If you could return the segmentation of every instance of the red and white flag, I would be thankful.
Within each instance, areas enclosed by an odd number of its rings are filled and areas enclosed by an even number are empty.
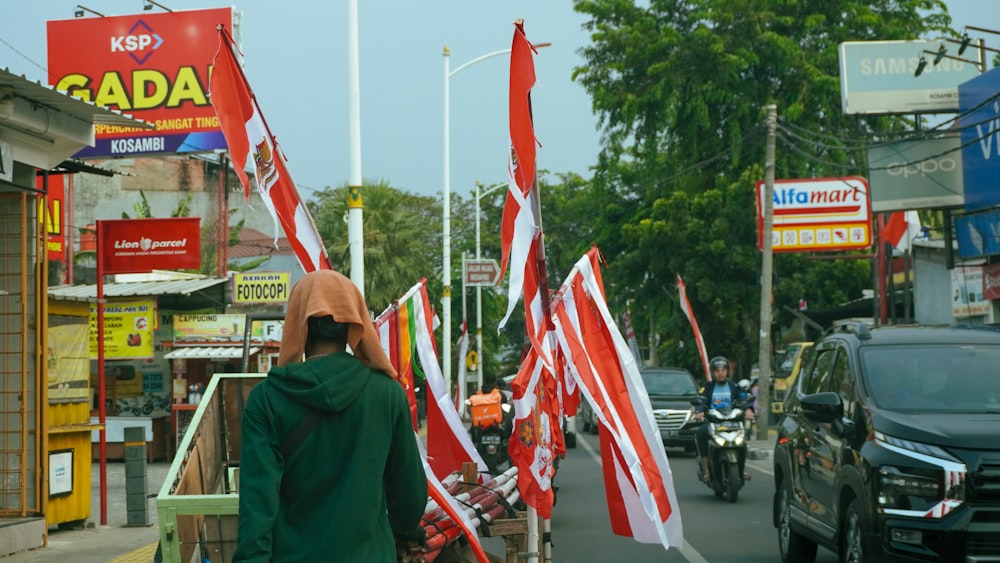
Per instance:
[[[432,336],[432,322],[430,302],[425,285],[421,283],[410,291],[415,291],[417,306],[413,312],[414,346],[427,383],[427,447],[430,465],[438,478],[443,479],[452,472],[460,471],[464,462],[475,462],[480,473],[489,473],[488,467],[476,449],[456,409],[441,372]]]
[[[638,367],[607,306],[600,274],[597,248],[592,248],[575,266],[561,287],[553,303],[555,331],[571,372],[578,382],[581,394],[589,402],[600,421],[601,454],[607,500],[613,532],[643,543],[658,543],[667,548],[681,546],[683,539],[681,519],[670,468],[648,397]]]
[[[327,253],[310,214],[300,197],[285,164],[285,159],[267,125],[234,52],[235,45],[226,30],[220,28],[220,44],[214,60],[210,81],[211,102],[217,114],[227,143],[234,168],[245,190],[245,196],[249,198],[250,188],[246,170],[247,164],[253,162],[257,186],[264,203],[275,222],[275,245],[278,239],[277,224],[281,226],[287,236],[295,254],[305,272],[321,269],[332,269]]]
[[[541,315],[540,311],[531,309],[525,285],[524,273],[532,255],[532,244],[540,232],[534,215],[535,201],[534,186],[536,161],[535,138],[531,113],[530,91],[535,82],[533,55],[535,50],[527,40],[523,28],[523,22],[517,21],[515,26],[510,59],[509,112],[509,133],[511,141],[510,159],[508,165],[509,187],[502,218],[500,279],[502,280],[509,264],[511,273],[508,285],[508,308],[498,327],[502,330],[524,291],[526,298],[526,315]],[[529,331],[535,346],[538,332]],[[536,318],[527,326],[536,326],[540,323]]]
[[[543,519],[550,519],[554,498],[552,483],[555,473],[554,463],[560,438],[555,435],[559,430],[557,396],[555,392],[555,377],[542,359],[534,346],[529,346],[518,373],[511,384],[515,417],[513,434],[509,442],[508,451],[513,465],[518,467],[518,488],[524,502],[536,510]],[[541,343],[551,355],[551,337],[546,336]]]
[[[702,362],[706,380],[711,380],[711,373],[709,369],[707,353],[702,336],[686,293],[686,287],[680,275],[677,275],[677,284],[679,295],[680,305],[684,313],[692,326],[696,342]]]
[[[889,243],[898,250],[906,253],[910,248],[912,241],[926,237],[917,210],[893,212],[879,234],[879,239]]]

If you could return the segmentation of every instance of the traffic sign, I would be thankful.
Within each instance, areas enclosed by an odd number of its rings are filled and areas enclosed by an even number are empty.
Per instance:
[[[487,286],[496,285],[499,280],[500,269],[495,259],[480,259],[478,260],[466,260],[464,264],[465,268],[464,276],[465,284],[472,286]]]

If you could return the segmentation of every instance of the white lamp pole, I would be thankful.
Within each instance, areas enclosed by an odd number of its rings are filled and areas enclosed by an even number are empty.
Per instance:
[[[482,302],[481,293],[482,287],[477,285],[476,288],[476,313],[477,321],[476,328],[477,350],[479,357],[479,368],[477,378],[478,388],[482,389],[483,373],[483,365],[485,358],[483,351],[482,324]],[[498,184],[487,190],[484,194],[481,190],[481,184],[477,179],[476,184],[475,207],[475,241],[476,246],[475,251],[475,256],[477,260],[481,260],[481,239],[480,235],[481,209],[481,198],[498,189],[506,186],[503,184]]]
[[[442,303],[443,315],[442,371],[447,388],[450,392],[452,379],[451,368],[451,270],[450,225],[450,78],[470,66],[490,58],[510,53],[512,49],[497,50],[477,57],[450,71],[450,50],[446,45],[443,50],[444,62],[444,116],[443,120],[444,134],[443,206],[443,244]],[[536,49],[548,46],[552,43],[533,44]]]

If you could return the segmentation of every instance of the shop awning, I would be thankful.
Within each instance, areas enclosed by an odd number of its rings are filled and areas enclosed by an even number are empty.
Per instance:
[[[242,346],[188,346],[175,348],[170,352],[164,355],[164,359],[231,359],[242,358],[243,350]],[[249,350],[249,355],[253,355],[261,351],[261,347],[251,347]]]

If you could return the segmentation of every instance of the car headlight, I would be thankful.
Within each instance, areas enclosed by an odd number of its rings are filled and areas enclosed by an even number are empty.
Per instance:
[[[939,502],[944,499],[943,488],[943,472],[939,470],[889,466],[879,467],[879,488],[878,500],[881,507],[893,509],[923,511],[929,509]]]

